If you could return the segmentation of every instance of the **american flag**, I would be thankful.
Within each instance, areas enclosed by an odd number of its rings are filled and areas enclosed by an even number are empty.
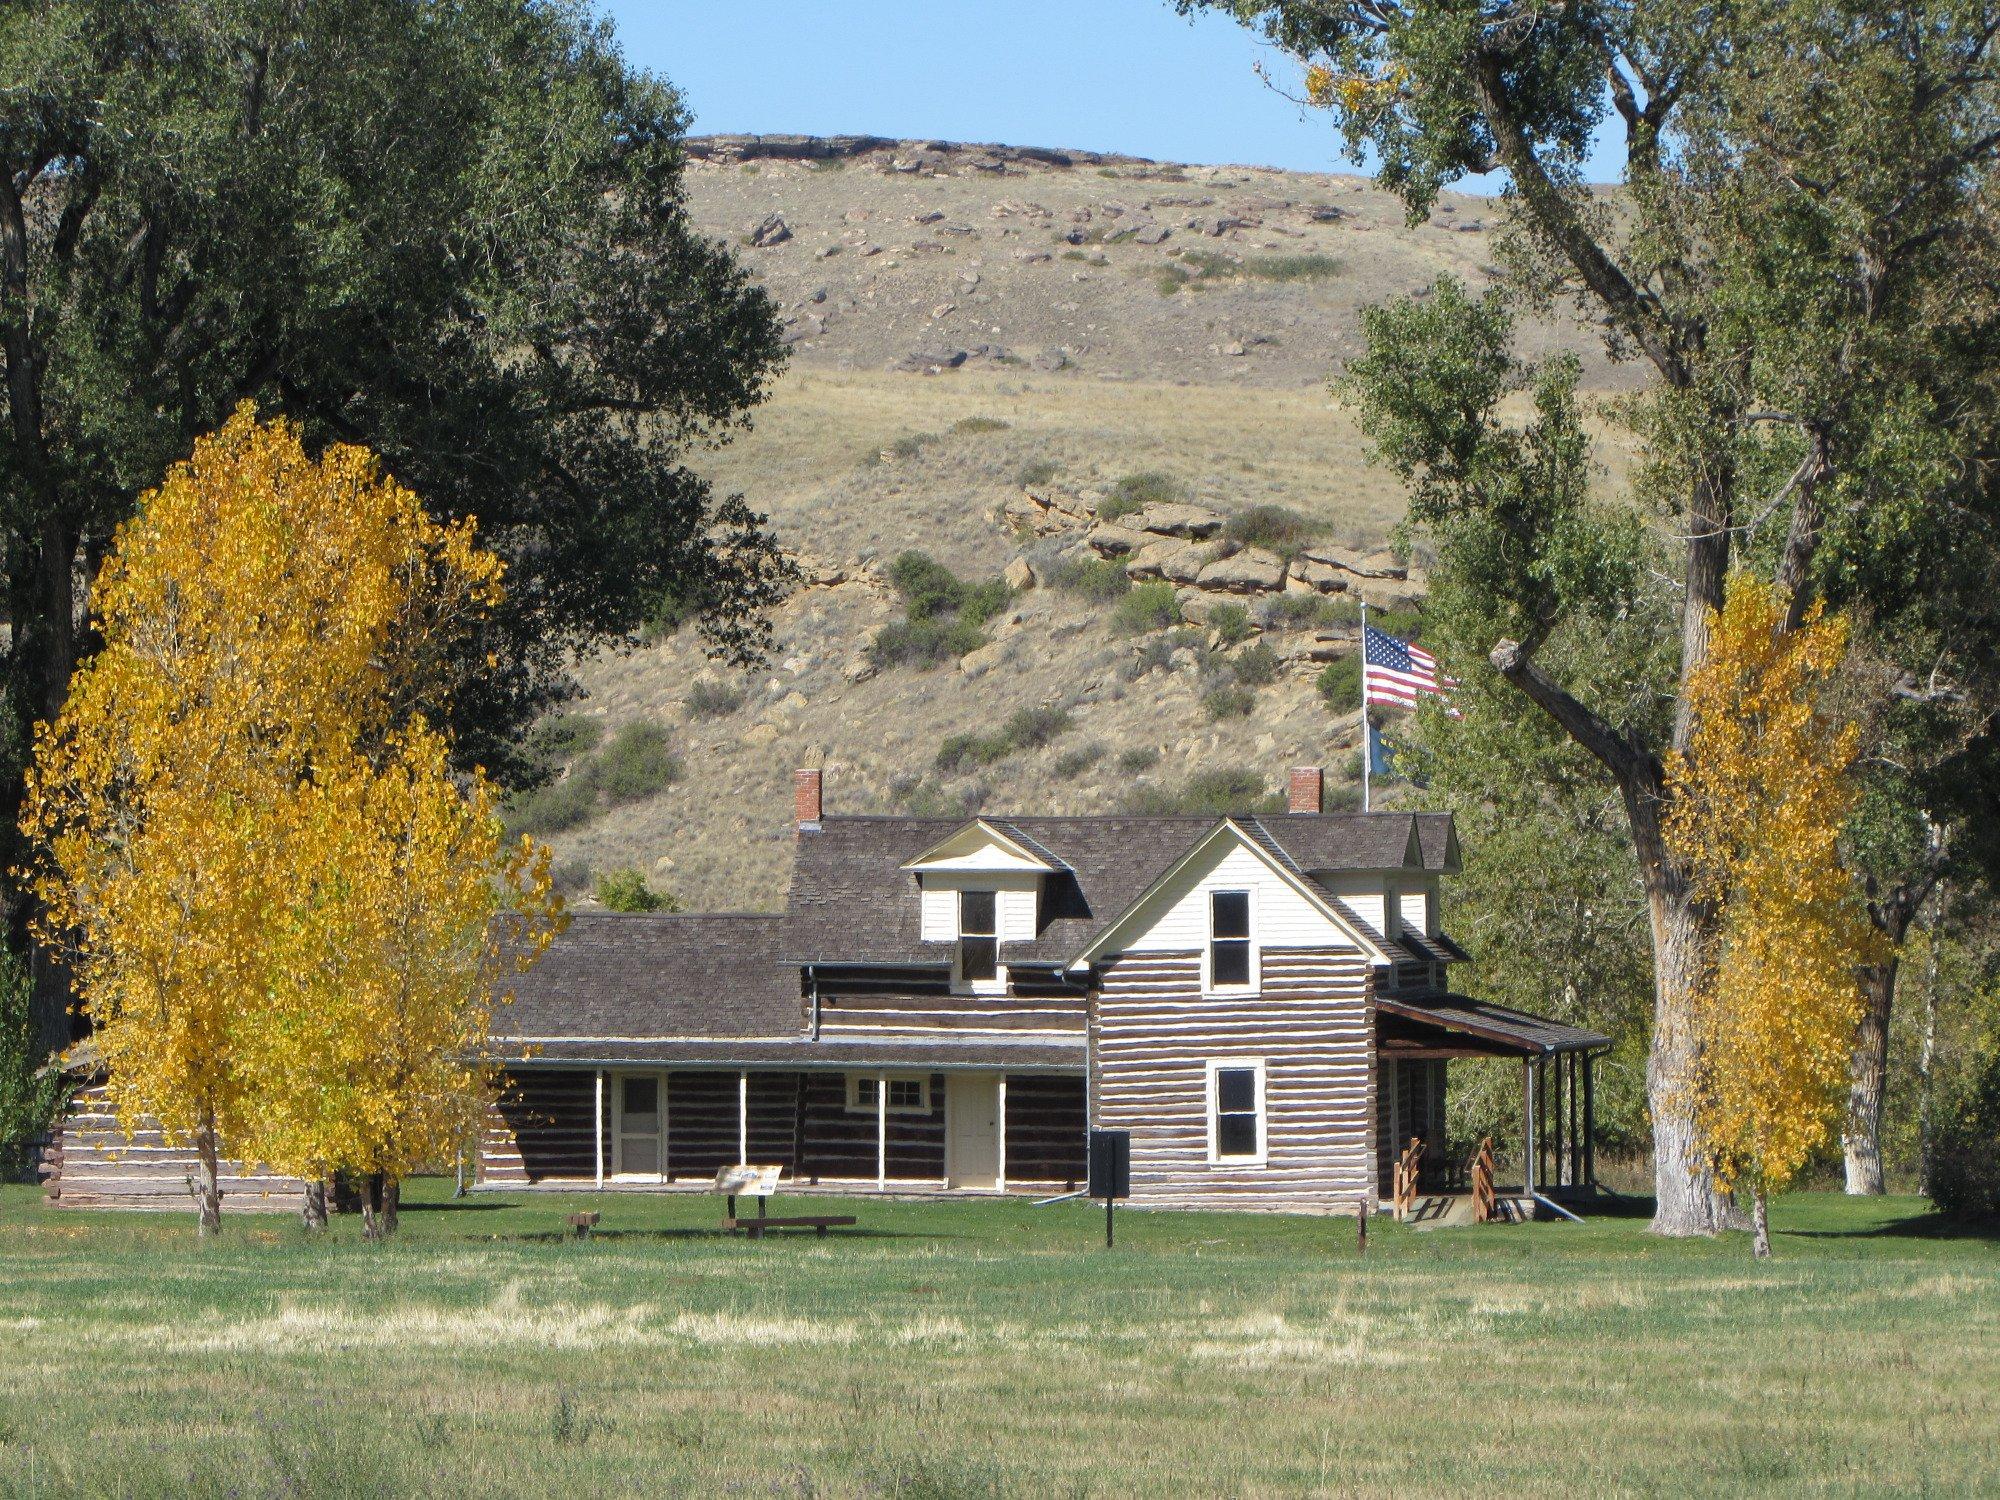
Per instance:
[[[1424,693],[1448,699],[1449,691],[1459,683],[1440,674],[1435,656],[1371,626],[1365,629],[1363,673],[1364,702],[1413,707]]]

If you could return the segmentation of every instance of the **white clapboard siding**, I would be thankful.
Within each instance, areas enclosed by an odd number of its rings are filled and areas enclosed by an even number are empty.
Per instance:
[[[1134,1201],[1173,1206],[1348,1210],[1374,1198],[1376,1117],[1371,970],[1364,956],[1350,947],[1272,948],[1263,947],[1263,993],[1247,998],[1202,997],[1200,951],[1125,953],[1105,963],[1092,1015],[1092,1119],[1099,1127],[1131,1130]],[[1233,1058],[1262,1059],[1265,1075],[1266,1161],[1260,1165],[1208,1161],[1208,1064]]]
[[[1353,951],[1350,940],[1318,907],[1272,870],[1262,858],[1241,843],[1218,844],[1218,858],[1190,865],[1148,899],[1144,907],[1133,916],[1130,938],[1123,944],[1125,952],[1153,954],[1199,951],[1209,940],[1209,894],[1217,890],[1252,891],[1253,939],[1260,948],[1347,948]]]
[[[959,937],[959,892],[964,889],[989,889],[998,892],[996,907],[1002,942],[1033,941],[1037,930],[1037,904],[1041,881],[1040,874],[1015,872],[939,873],[926,871],[921,877],[921,938],[926,941],[950,942]]]
[[[1405,888],[1400,895],[1401,920],[1404,930],[1430,935],[1438,931],[1434,913],[1435,898],[1433,886],[1427,884],[1413,888]]]
[[[1378,875],[1336,875],[1322,877],[1321,885],[1338,897],[1358,916],[1376,931],[1387,934],[1385,926],[1385,881]]]

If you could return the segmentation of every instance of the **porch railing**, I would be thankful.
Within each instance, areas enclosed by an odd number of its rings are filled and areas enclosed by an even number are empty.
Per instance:
[[[1395,1166],[1393,1185],[1394,1216],[1399,1221],[1406,1220],[1414,1208],[1418,1192],[1419,1170],[1426,1149],[1420,1137],[1412,1137],[1409,1144],[1401,1154]]]
[[[1495,1163],[1492,1139],[1488,1137],[1482,1139],[1469,1164],[1474,1223],[1486,1223],[1492,1218],[1495,1210]]]

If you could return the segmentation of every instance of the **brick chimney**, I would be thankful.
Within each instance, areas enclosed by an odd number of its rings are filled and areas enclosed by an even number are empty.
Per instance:
[[[815,831],[820,827],[822,816],[822,771],[816,768],[810,769],[801,768],[794,771],[794,799],[796,832]]]
[[[1324,811],[1323,794],[1324,770],[1318,766],[1299,766],[1291,769],[1288,790],[1288,812],[1295,814],[1318,814]]]

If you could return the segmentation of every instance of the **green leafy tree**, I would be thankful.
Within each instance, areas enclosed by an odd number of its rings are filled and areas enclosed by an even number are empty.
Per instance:
[[[663,597],[692,603],[719,649],[750,653],[761,642],[759,612],[788,576],[770,534],[740,496],[719,496],[683,462],[690,451],[725,438],[763,396],[782,355],[772,305],[725,248],[701,235],[684,210],[683,104],[669,84],[625,64],[606,25],[580,0],[334,0],[291,6],[253,0],[23,0],[0,11],[0,552],[9,629],[0,657],[9,725],[1,823],[12,826],[26,726],[53,717],[91,633],[80,590],[136,496],[247,397],[302,424],[308,443],[363,442],[444,521],[472,517],[509,565],[506,602],[467,650],[483,669],[449,707],[459,756],[510,782],[534,775],[517,731],[569,688],[565,664],[583,644],[634,632]]]
[[[1414,312],[1377,327],[1354,387],[1385,456],[1412,480],[1412,518],[1433,534],[1445,560],[1493,594],[1492,668],[1600,764],[1621,798],[1649,908],[1655,989],[1649,1084],[1660,1232],[1711,1233],[1734,1212],[1704,1160],[1688,1104],[1701,1046],[1691,1007],[1717,924],[1661,835],[1670,754],[1687,751],[1693,727],[1684,685],[1707,657],[1709,627],[1732,563],[1748,564],[1782,590],[1787,630],[1820,598],[1863,619],[1890,618],[1953,585],[1921,564],[1957,545],[1995,555],[1985,454],[1995,438],[1992,169],[1997,19],[1981,4],[1872,5],[1781,0],[1728,8],[1599,0],[1545,7],[1500,0],[1215,0],[1300,61],[1306,99],[1332,113],[1349,149],[1421,219],[1441,189],[1473,173],[1504,174],[1508,289],[1519,304],[1576,306],[1594,322],[1611,357],[1644,362],[1652,381],[1617,413],[1643,443],[1637,486],[1673,596],[1656,647],[1666,669],[1647,713],[1563,674],[1549,643],[1566,622],[1601,607],[1602,584],[1577,570],[1603,517],[1590,509],[1573,369],[1514,370],[1505,302],[1455,297],[1430,326]],[[1990,607],[1939,638],[1935,677],[1967,704],[1989,701]],[[1614,204],[1583,181],[1592,139],[1602,125],[1623,138],[1624,195]],[[1538,409],[1525,427],[1501,421],[1500,396],[1526,383]]]
[[[675,896],[654,890],[637,868],[623,867],[598,874],[595,884],[596,900],[608,910],[621,913],[674,912],[683,909]]]

